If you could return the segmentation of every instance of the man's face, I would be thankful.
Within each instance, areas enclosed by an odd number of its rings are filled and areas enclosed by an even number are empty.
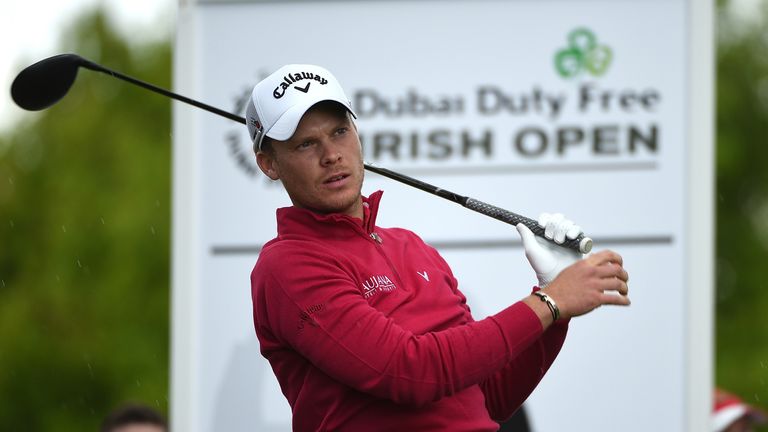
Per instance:
[[[364,174],[361,147],[356,128],[342,106],[335,103],[322,103],[315,106],[305,113],[293,136],[287,141],[272,141],[272,151],[257,153],[257,161],[262,171],[273,180],[281,180],[294,206],[322,213],[340,213],[359,218],[363,218],[361,191]]]

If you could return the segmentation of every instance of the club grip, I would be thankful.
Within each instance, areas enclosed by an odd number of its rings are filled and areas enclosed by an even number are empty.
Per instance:
[[[512,225],[516,225],[521,222],[526,226],[536,235],[542,238],[546,238],[544,235],[544,229],[538,225],[537,221],[526,217],[472,198],[467,198],[464,207],[494,218]],[[585,237],[582,232],[576,239],[567,239],[561,244],[555,243],[553,240],[547,239],[557,245],[578,251],[583,254],[590,253],[593,243],[591,238]]]

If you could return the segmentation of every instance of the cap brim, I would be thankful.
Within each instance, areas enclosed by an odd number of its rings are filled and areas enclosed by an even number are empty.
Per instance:
[[[718,432],[723,431],[734,422],[747,414],[747,407],[741,404],[730,406],[721,409],[716,412],[711,419],[713,431]]]
[[[310,108],[318,103],[326,101],[333,101],[338,103],[351,113],[355,118],[357,117],[347,101],[343,101],[335,98],[324,98],[326,99],[314,100],[294,105],[281,115],[269,131],[265,131],[265,135],[270,138],[280,141],[285,141],[291,138],[294,134],[303,116]]]

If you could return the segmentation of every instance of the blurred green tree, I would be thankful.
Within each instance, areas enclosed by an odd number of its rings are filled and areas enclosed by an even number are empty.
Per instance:
[[[104,414],[124,401],[139,401],[167,413],[169,356],[170,101],[94,72],[81,71],[74,90],[57,105],[36,115],[34,121],[20,124],[0,141],[0,377],[0,428],[5,431],[95,431]],[[170,87],[171,65],[170,43],[166,41],[133,46],[117,33],[102,9],[83,15],[65,35],[61,46],[95,61],[165,87]]]
[[[739,395],[751,404],[768,407],[768,290],[765,271],[768,258],[768,138],[768,38],[763,23],[768,23],[768,3],[761,0],[761,17],[749,22],[730,15],[727,2],[719,2],[716,96],[717,100],[716,126],[717,166],[716,192],[717,222],[716,238],[717,252],[716,342],[716,384]]]

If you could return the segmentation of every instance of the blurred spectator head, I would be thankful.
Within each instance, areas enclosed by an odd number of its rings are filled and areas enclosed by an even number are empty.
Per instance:
[[[754,426],[761,425],[768,423],[768,415],[762,411],[745,403],[737,396],[720,389],[715,389],[714,400],[714,406],[712,416],[712,432],[750,432],[754,430]]]
[[[158,412],[150,407],[138,404],[127,404],[119,407],[106,416],[100,428],[100,432],[168,432],[166,419]]]

